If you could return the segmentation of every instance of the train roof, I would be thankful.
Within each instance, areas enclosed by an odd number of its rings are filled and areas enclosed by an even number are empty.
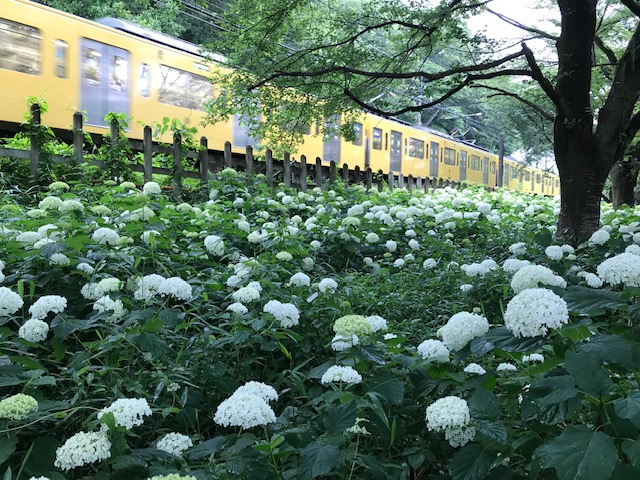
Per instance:
[[[203,47],[177,38],[169,35],[146,28],[122,19],[111,17],[103,17],[94,21],[100,24],[150,41],[159,44],[202,57],[206,56],[219,63],[225,63],[225,58],[221,55],[215,54],[207,51]]]

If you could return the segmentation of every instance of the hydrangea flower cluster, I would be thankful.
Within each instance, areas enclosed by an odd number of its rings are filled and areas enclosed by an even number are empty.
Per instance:
[[[112,313],[106,317],[106,321],[115,322],[122,318],[126,313],[126,309],[125,309],[122,301],[118,299],[116,300],[111,299],[110,296],[106,295],[97,300],[93,305],[93,309],[101,313],[110,312]]]
[[[16,293],[6,287],[0,287],[0,317],[5,316],[11,315],[17,312],[24,304],[22,298]]]
[[[318,289],[320,293],[333,293],[337,290],[338,285],[336,281],[330,278],[323,278],[318,284]]]
[[[368,316],[364,319],[370,323],[372,329],[372,333],[383,331],[387,331],[388,328],[386,319],[378,315],[371,315],[373,316]]]
[[[343,383],[349,385],[358,384],[362,382],[362,376],[353,368],[349,366],[343,366],[336,365],[329,367],[321,377],[321,383],[324,385],[331,383]]]
[[[310,277],[306,274],[302,272],[298,272],[290,277],[288,284],[295,287],[304,286],[310,286],[311,282],[311,281]]]
[[[269,313],[275,317],[282,327],[288,328],[299,324],[299,319],[300,315],[296,306],[290,303],[282,303],[277,300],[270,300],[263,308],[263,312]]]
[[[275,422],[276,418],[273,409],[269,406],[268,401],[277,399],[277,392],[274,397],[275,389],[265,384],[260,384],[260,382],[250,382],[238,388],[229,398],[228,398],[219,405],[214,416],[214,421],[220,425],[227,427],[232,426],[245,428],[250,428]]]
[[[36,399],[29,395],[20,393],[6,398],[0,401],[0,418],[2,418],[17,421],[21,421],[27,418],[29,414],[38,410],[38,403]]]
[[[63,445],[56,450],[56,457],[54,466],[63,470],[68,470],[100,461],[110,458],[111,454],[111,444],[105,431],[100,431],[96,432],[80,432],[67,439]]]
[[[41,297],[29,308],[29,312],[32,316],[32,318],[42,320],[51,312],[56,313],[62,313],[67,306],[67,299],[64,297],[56,295],[46,295]]]
[[[537,288],[539,284],[550,286],[554,286],[562,288],[566,288],[567,285],[565,280],[561,277],[557,275],[549,268],[541,265],[527,265],[519,269],[514,275],[511,282],[511,287],[515,293],[519,293],[527,289],[533,288]]]
[[[640,256],[625,252],[610,258],[602,262],[597,268],[597,274],[603,281],[613,286],[621,284],[630,287],[635,287],[640,286]]]
[[[175,432],[171,432],[162,437],[157,443],[156,448],[176,456],[181,456],[184,451],[193,446],[193,442],[188,436]]]
[[[465,347],[471,340],[488,332],[489,328],[489,324],[487,320],[484,316],[473,313],[465,312],[459,312],[451,317],[448,321],[447,324],[438,330],[438,334],[442,339],[443,343],[452,351],[458,351]]]
[[[514,297],[508,304],[504,316],[505,325],[516,337],[532,337],[546,334],[549,328],[555,329],[567,323],[569,318],[567,304],[563,299],[550,290],[542,288],[532,288],[523,291]]]
[[[475,429],[470,426],[470,412],[466,400],[455,396],[448,396],[437,400],[426,408],[426,421],[428,430],[436,432],[445,432],[445,437],[453,447],[457,447],[462,446],[475,437]]]
[[[141,277],[136,280],[137,288],[133,295],[136,300],[143,300],[147,301],[155,297],[158,293],[158,289],[160,285],[166,279],[162,276],[157,274],[151,274]]]
[[[214,256],[220,257],[224,255],[225,247],[224,241],[220,236],[214,235],[208,235],[204,240],[205,247],[210,254]]]
[[[157,287],[157,292],[162,296],[170,296],[178,300],[189,301],[192,296],[192,287],[184,280],[178,277],[171,277],[163,280]]]
[[[371,334],[373,331],[372,325],[363,315],[347,315],[337,319],[334,323],[333,329],[336,334],[351,338],[351,335],[356,335],[360,337]]]
[[[18,333],[19,337],[24,339],[29,342],[36,343],[46,340],[49,330],[49,325],[45,322],[41,320],[32,318],[26,321],[19,329]]]
[[[418,345],[417,350],[419,355],[430,363],[435,362],[446,363],[450,361],[450,351],[443,342],[433,339],[428,339]]]
[[[128,430],[143,424],[145,416],[150,416],[152,412],[146,399],[140,398],[123,398],[115,400],[109,407],[104,408],[98,412],[98,420],[106,413],[112,413],[115,419],[115,425],[124,427]]]
[[[111,245],[113,246],[118,244],[118,240],[120,239],[120,235],[116,231],[106,227],[102,227],[97,229],[92,235],[91,239],[99,244],[106,245]]]

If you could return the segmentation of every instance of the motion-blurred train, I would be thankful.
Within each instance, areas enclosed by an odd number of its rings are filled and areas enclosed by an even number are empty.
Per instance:
[[[164,117],[175,118],[197,127],[204,117],[203,102],[213,94],[213,87],[208,77],[213,68],[223,68],[214,62],[205,62],[197,46],[119,19],[105,18],[94,22],[25,0],[0,0],[0,130],[15,129],[23,120],[27,97],[36,96],[44,99],[50,107],[42,122],[55,129],[69,129],[74,111],[85,111],[85,128],[87,132],[102,134],[106,132],[105,115],[110,112],[124,113],[130,120],[127,136],[142,139],[142,126],[157,123]],[[347,163],[351,169],[356,166],[425,178],[478,183],[492,187],[501,182],[504,187],[540,194],[555,195],[561,190],[557,176],[505,158],[502,163],[502,179],[499,174],[499,159],[497,155],[432,130],[410,126],[391,119],[366,114],[355,126],[355,141],[317,135],[317,127],[310,127],[298,152],[312,159],[319,157],[325,162]],[[209,149],[222,151],[225,141],[231,141],[234,152],[241,153],[247,145],[256,143],[235,115],[232,120],[199,128],[199,134],[208,137]]]

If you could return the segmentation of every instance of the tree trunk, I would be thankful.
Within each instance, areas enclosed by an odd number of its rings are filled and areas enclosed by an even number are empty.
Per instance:
[[[634,194],[638,176],[640,169],[640,163],[634,159],[630,159],[633,161],[619,161],[613,166],[610,173],[610,177],[612,184],[612,200],[613,206],[616,210],[624,205],[635,206],[635,198]]]

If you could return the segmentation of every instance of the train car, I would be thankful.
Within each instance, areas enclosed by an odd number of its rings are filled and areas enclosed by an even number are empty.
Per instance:
[[[110,112],[124,113],[130,121],[127,136],[141,140],[143,125],[154,125],[166,117],[178,119],[188,125],[198,127],[199,134],[207,137],[210,150],[223,151],[225,141],[231,141],[235,153],[242,153],[247,145],[255,145],[260,142],[249,135],[243,118],[236,115],[228,121],[202,127],[204,101],[216,93],[208,78],[215,69],[225,68],[215,61],[205,61],[196,45],[113,18],[90,21],[26,0],[0,0],[0,130],[17,129],[23,120],[27,97],[36,96],[46,100],[49,109],[42,122],[55,129],[69,130],[74,111],[84,111],[86,131],[96,134],[107,133],[105,115]],[[376,171],[400,173],[417,177],[476,183],[494,187],[498,185],[498,157],[492,153],[430,129],[416,127],[371,114],[363,114],[361,120],[355,124],[354,141],[348,141],[336,135],[322,136],[318,125],[308,126],[296,157],[303,154],[312,162],[316,159]],[[505,159],[503,172],[504,186],[533,193],[553,195],[560,191],[557,177]],[[340,122],[340,115],[326,122]]]

